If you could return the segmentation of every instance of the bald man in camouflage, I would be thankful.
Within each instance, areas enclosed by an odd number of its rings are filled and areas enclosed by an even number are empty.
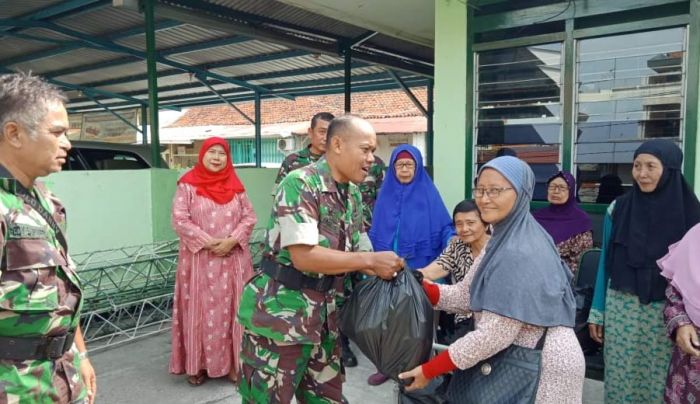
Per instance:
[[[240,392],[245,403],[290,402],[295,395],[298,402],[338,403],[342,402],[342,384],[337,322],[336,296],[342,293],[344,274],[358,271],[391,280],[403,266],[403,261],[393,252],[373,253],[363,223],[362,197],[357,186],[367,175],[374,160],[376,134],[368,121],[347,114],[333,120],[328,129],[326,158],[291,173],[284,178],[277,189],[269,225],[261,272],[248,283],[242,295],[238,318],[245,329],[242,350],[243,371]]]

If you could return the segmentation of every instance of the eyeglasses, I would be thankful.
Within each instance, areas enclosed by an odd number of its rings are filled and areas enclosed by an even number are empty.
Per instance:
[[[413,163],[396,163],[394,166],[396,170],[400,170],[404,168],[411,169],[411,170],[415,168],[415,164]]]
[[[511,187],[503,187],[499,188],[474,188],[473,193],[474,198],[483,198],[484,195],[486,195],[490,198],[498,198],[503,191],[514,189]]]
[[[569,187],[567,186],[555,185],[551,185],[549,186],[548,187],[548,191],[553,192],[559,193],[560,192],[564,192],[569,190]]]

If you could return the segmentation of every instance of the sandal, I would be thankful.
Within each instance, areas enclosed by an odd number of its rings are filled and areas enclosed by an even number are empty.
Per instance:
[[[192,386],[199,386],[203,384],[206,380],[206,374],[205,372],[201,372],[196,375],[188,376],[187,378],[187,382]]]

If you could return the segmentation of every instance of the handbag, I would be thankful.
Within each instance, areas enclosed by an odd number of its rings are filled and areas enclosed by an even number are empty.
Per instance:
[[[447,392],[447,397],[450,403],[469,404],[517,404],[534,403],[538,388],[540,378],[542,350],[547,333],[546,329],[534,349],[511,345],[506,349],[468,369],[456,371],[452,377]]]

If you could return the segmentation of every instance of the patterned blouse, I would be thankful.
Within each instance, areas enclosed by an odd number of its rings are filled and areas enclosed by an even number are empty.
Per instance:
[[[474,260],[470,245],[465,243],[458,237],[453,237],[446,248],[436,260],[436,263],[444,270],[450,273],[452,285],[462,281],[473,266]],[[471,313],[467,315],[459,314],[455,314],[455,324],[471,318]]]
[[[700,327],[692,323],[686,312],[682,296],[676,288],[669,284],[666,290],[667,301],[664,311],[664,315],[668,335],[674,343],[673,350],[663,402],[671,404],[694,403],[700,401],[700,358],[694,357],[683,352],[675,343],[675,334],[679,327],[687,325],[694,325],[697,333],[700,334]]]
[[[557,245],[561,258],[569,267],[574,274],[576,273],[581,255],[587,250],[593,247],[592,231],[586,231],[561,242]]]
[[[585,370],[585,360],[578,341],[572,327],[551,327],[548,331],[542,353],[540,379],[535,404],[581,404]],[[513,344],[528,348],[534,348],[545,330],[541,327],[525,323],[488,311],[482,311],[474,314],[476,328],[449,346],[449,356],[459,369],[467,369],[476,365],[481,361],[491,357]],[[470,288],[474,272],[470,270],[462,282],[455,285],[439,285],[440,291],[439,300],[435,308],[455,313],[468,313],[470,304]],[[474,259],[473,268],[477,269],[484,255],[483,249],[479,256]]]

